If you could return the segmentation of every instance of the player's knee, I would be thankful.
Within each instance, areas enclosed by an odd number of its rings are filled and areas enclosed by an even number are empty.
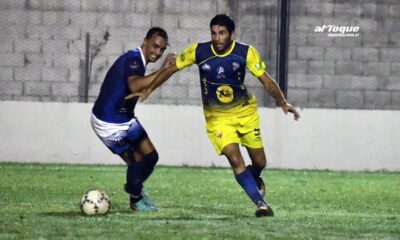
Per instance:
[[[252,160],[253,165],[255,165],[260,168],[265,168],[267,163],[267,159],[266,159],[265,155],[263,155],[252,159]]]
[[[266,166],[266,159],[263,160],[265,161],[258,162],[257,165],[259,168],[264,169]]]
[[[158,152],[156,151],[152,151],[152,152],[144,156],[143,158],[145,165],[149,167],[153,167],[157,164],[159,157]]]
[[[232,167],[233,171],[237,174],[241,172],[245,169],[245,164],[241,156],[235,157],[236,156],[231,156],[229,159],[231,167]]]

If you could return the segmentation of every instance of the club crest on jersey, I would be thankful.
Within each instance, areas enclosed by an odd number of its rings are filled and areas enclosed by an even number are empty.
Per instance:
[[[211,69],[211,67],[206,63],[202,65],[201,68],[202,70],[207,71]]]
[[[219,66],[217,69],[217,78],[225,78],[224,71],[225,73],[225,69],[223,67]]]
[[[137,69],[141,66],[139,66],[139,62],[137,61],[133,61],[133,62],[129,64],[129,68],[133,69]]]
[[[255,64],[255,68],[258,70],[262,70],[260,69],[262,68],[264,64],[262,59],[258,59],[260,60]]]
[[[239,63],[235,62],[232,63],[233,71],[234,71],[238,70],[240,66]]]

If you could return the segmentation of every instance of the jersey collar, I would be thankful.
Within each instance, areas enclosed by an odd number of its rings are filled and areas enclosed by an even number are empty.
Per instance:
[[[143,53],[141,47],[138,47],[139,51],[141,55],[142,61],[145,68],[146,68],[146,66],[147,64]]]
[[[213,47],[212,42],[211,45],[211,49],[214,55],[220,57],[224,57],[230,54],[234,48],[236,43],[236,41],[234,40],[232,40],[232,43],[230,48],[226,53],[222,54],[217,54]]]

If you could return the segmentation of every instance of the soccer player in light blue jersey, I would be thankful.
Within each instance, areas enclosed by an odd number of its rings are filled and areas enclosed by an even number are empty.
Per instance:
[[[162,70],[153,82],[142,92],[131,94],[127,99],[136,96],[140,96],[142,100],[146,99],[150,93],[176,72],[193,64],[197,64],[199,68],[200,82],[207,133],[218,154],[226,156],[232,168],[237,181],[257,207],[255,214],[257,217],[274,216],[272,209],[264,198],[265,188],[261,173],[266,165],[266,158],[260,131],[256,98],[248,90],[244,83],[246,70],[259,79],[265,90],[272,95],[285,114],[289,112],[293,114],[296,121],[300,116],[296,109],[287,102],[280,88],[272,79],[266,71],[264,62],[259,53],[253,46],[244,44],[233,40],[233,35],[235,28],[235,22],[225,14],[218,14],[210,21],[211,41],[191,44],[177,56],[176,63]],[[253,164],[246,166],[239,148],[239,144],[245,146]]]
[[[136,48],[125,53],[116,60],[107,73],[103,83],[101,87],[99,95],[92,109],[91,122],[93,128],[96,134],[109,149],[115,154],[119,155],[127,163],[127,168],[125,190],[130,196],[130,206],[132,210],[139,211],[158,211],[151,198],[143,191],[143,182],[151,175],[158,160],[158,154],[145,130],[134,113],[134,111],[137,101],[137,97],[126,101],[124,97],[133,92],[137,92],[142,90],[150,84],[161,70],[176,62],[174,54],[170,54],[166,57],[162,66],[159,70],[145,76],[146,64],[153,63],[160,59],[168,44],[168,37],[166,31],[158,27],[153,27],[147,33],[140,47]]]

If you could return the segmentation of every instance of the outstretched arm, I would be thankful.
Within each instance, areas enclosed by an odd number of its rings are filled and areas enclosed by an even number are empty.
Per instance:
[[[161,70],[161,71],[157,73],[153,81],[151,81],[150,85],[139,92],[134,92],[131,94],[125,97],[126,100],[128,100],[135,97],[140,97],[141,101],[143,101],[148,98],[152,91],[154,90],[172,76],[175,72],[179,71],[174,61],[174,63],[162,69]]]
[[[176,55],[172,53],[169,53],[166,57],[163,63],[163,64],[159,70],[152,73],[144,77],[136,76],[132,76],[128,78],[128,85],[131,92],[137,92],[141,91],[149,86],[154,80],[159,73],[165,68],[173,64],[175,64],[175,59]]]
[[[276,100],[277,104],[281,107],[285,114],[286,114],[290,112],[294,114],[294,119],[297,120],[301,117],[300,116],[296,109],[290,104],[288,103],[283,94],[280,88],[277,84],[270,76],[267,72],[263,72],[265,73],[258,77],[267,92]]]

